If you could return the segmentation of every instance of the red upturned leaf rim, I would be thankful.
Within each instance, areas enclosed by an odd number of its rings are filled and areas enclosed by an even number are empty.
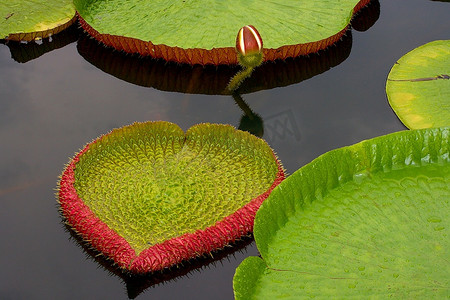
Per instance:
[[[231,47],[219,48],[214,48],[209,50],[199,48],[185,49],[178,47],[172,47],[162,44],[155,45],[150,41],[144,41],[139,39],[115,35],[105,34],[101,34],[88,24],[77,12],[77,14],[81,27],[91,36],[105,45],[127,53],[134,53],[159,59],[194,65],[194,64],[207,65],[219,65],[224,64],[233,65],[238,64],[238,62],[235,48]],[[285,60],[285,59],[315,53],[328,47],[339,41],[348,29],[350,24],[336,34],[325,39],[314,42],[292,45],[283,46],[276,49],[263,49],[264,61],[273,61],[278,59]],[[354,15],[371,2],[371,0],[360,0],[356,5],[353,10]]]
[[[125,239],[110,228],[107,224],[100,220],[78,195],[74,186],[76,165],[82,155],[88,150],[90,145],[99,141],[102,136],[88,145],[73,158],[64,171],[59,182],[59,201],[63,215],[68,223],[84,240],[89,242],[93,247],[107,257],[111,259],[121,268],[133,273],[142,274],[161,270],[221,248],[252,232],[255,215],[261,204],[278,184],[286,178],[282,165],[274,153],[278,169],[275,180],[267,191],[259,195],[237,211],[203,230],[198,230],[192,233],[182,235],[152,246],[144,250],[138,255]]]

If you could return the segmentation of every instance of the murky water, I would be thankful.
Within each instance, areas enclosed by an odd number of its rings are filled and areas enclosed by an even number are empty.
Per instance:
[[[242,99],[220,94],[228,79],[238,69],[229,67],[211,68],[183,67],[135,58],[104,49],[82,35],[76,30],[40,47],[12,44],[0,45],[0,233],[2,240],[0,247],[0,299],[125,299],[127,295],[126,285],[122,278],[106,270],[79,247],[61,223],[55,198],[58,177],[71,156],[89,141],[110,130],[136,121],[163,120],[177,123],[184,129],[202,122],[226,123],[261,134],[276,152],[290,174],[319,155],[329,150],[388,133],[406,129],[398,120],[388,105],[385,94],[385,80],[390,69],[398,58],[418,46],[437,39],[448,39],[450,31],[450,2],[416,0],[412,1],[390,0],[379,2],[380,9],[369,10],[351,32],[337,45],[317,55],[263,66],[242,89]],[[232,254],[220,253],[214,256],[225,258],[217,262],[205,260],[198,263],[207,263],[184,276],[159,284],[151,284],[171,277],[168,272],[156,277],[127,280],[130,294],[140,299],[229,299],[233,298],[232,279],[235,268],[246,256],[258,254],[256,247],[248,240],[249,245]],[[197,263],[187,263],[187,267],[197,267]],[[189,269],[180,269],[179,274],[185,274]],[[39,57],[30,60],[30,52]],[[56,50],[45,53],[50,47]],[[13,49],[13,60],[9,47]]]

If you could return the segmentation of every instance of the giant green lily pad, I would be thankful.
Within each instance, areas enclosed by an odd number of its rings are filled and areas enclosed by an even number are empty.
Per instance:
[[[440,40],[426,44],[415,49],[405,55],[394,65],[389,74],[386,86],[386,90],[389,102],[395,112],[404,125],[411,129],[415,129],[446,126],[450,126],[450,40]]]
[[[7,39],[25,41],[31,41],[37,39],[44,38],[57,33],[71,25],[76,20],[75,15],[75,8],[72,0],[36,0],[32,1],[18,0],[4,0],[0,5],[0,39]]]
[[[237,268],[234,280],[235,299],[299,299],[316,297],[326,299],[390,298],[399,299],[443,299],[449,296],[449,270],[450,244],[448,234],[450,226],[450,155],[450,127],[400,132],[372,139],[326,153],[300,169],[290,176],[275,189],[261,207],[256,216],[254,231],[256,243],[262,257],[249,257]]]
[[[260,33],[264,42],[264,55],[266,60],[283,59],[316,52],[338,41],[346,31],[353,15],[371,1],[367,0],[347,0],[335,1],[327,0],[313,1],[309,0],[259,1],[213,1],[209,0],[195,1],[165,1],[161,0],[151,1],[139,0],[129,1],[113,0],[107,1],[73,0],[81,19],[80,23],[87,32],[105,44],[127,52],[138,53],[168,60],[193,64],[237,64],[237,58],[234,48],[237,33],[241,27],[250,24],[255,26]]]
[[[263,140],[227,125],[202,124],[192,127],[185,134],[177,125],[166,122],[137,123],[115,130],[87,145],[70,163],[65,170],[60,181],[59,200],[63,214],[69,225],[97,250],[113,260],[121,268],[137,273],[156,271],[218,249],[252,231],[254,216],[261,203],[284,177],[283,169],[271,149]]]

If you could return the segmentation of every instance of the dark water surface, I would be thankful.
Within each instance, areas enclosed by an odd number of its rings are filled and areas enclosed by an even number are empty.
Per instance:
[[[68,160],[86,143],[109,130],[138,121],[163,120],[177,123],[185,130],[195,124],[205,122],[226,123],[260,132],[278,155],[289,174],[326,151],[377,136],[405,129],[391,110],[385,97],[385,81],[390,68],[405,53],[430,41],[450,38],[450,3],[443,1],[415,0],[411,1],[390,0],[373,3],[344,40],[319,55],[263,66],[241,90],[244,103],[227,95],[218,95],[236,68],[203,68],[180,67],[125,56],[98,46],[75,30],[39,46],[12,43],[0,46],[0,178],[0,299],[127,299],[126,281],[107,270],[87,255],[64,228],[57,208],[55,194],[58,178]],[[205,260],[206,266],[200,267],[181,277],[155,285],[151,284],[167,278],[170,274],[127,280],[130,295],[143,299],[233,299],[232,278],[236,267],[246,256],[259,254],[253,242],[248,241],[249,245],[231,254],[223,253],[214,254],[220,261]],[[30,52],[39,57],[30,60]],[[195,268],[196,262],[185,264]],[[48,48],[58,48],[46,54]]]

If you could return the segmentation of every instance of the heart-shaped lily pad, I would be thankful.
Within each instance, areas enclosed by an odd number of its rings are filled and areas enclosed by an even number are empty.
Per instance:
[[[450,40],[440,40],[428,43],[417,48],[408,53],[398,60],[391,70],[388,77],[386,85],[386,91],[390,105],[404,125],[411,129],[415,129],[446,126],[450,126]]]
[[[333,44],[341,38],[350,23],[353,14],[369,3],[371,0],[347,0],[335,1],[327,0],[241,1],[213,1],[209,0],[193,1],[167,1],[159,0],[151,1],[141,0],[125,1],[117,0],[103,1],[75,0],[74,3],[80,16],[80,23],[87,32],[98,40],[117,49],[177,62],[193,64],[237,64],[235,48],[236,35],[241,27],[251,24],[257,28],[264,42],[264,54],[265,60],[283,59],[316,52]]]
[[[255,218],[254,236],[262,258],[256,257],[247,258],[237,269],[234,279],[234,288],[236,299],[285,299],[322,298],[328,299],[373,298],[418,299],[443,299],[449,296],[449,270],[450,244],[448,234],[450,226],[450,127],[400,132],[364,141],[357,144],[328,152],[297,171],[279,185],[262,205]]]
[[[17,0],[7,0],[0,2],[0,39],[7,39],[19,41],[30,41],[47,37],[57,33],[65,29],[75,22],[75,8],[72,0],[35,0],[31,1]]]
[[[227,125],[202,124],[191,127],[185,134],[176,124],[161,122],[138,123],[115,130],[87,145],[70,163],[65,170],[60,181],[59,200],[63,215],[74,229],[95,248],[124,269],[137,273],[156,271],[221,248],[251,231],[256,210],[274,187],[284,179],[283,169],[270,148],[263,140]]]

